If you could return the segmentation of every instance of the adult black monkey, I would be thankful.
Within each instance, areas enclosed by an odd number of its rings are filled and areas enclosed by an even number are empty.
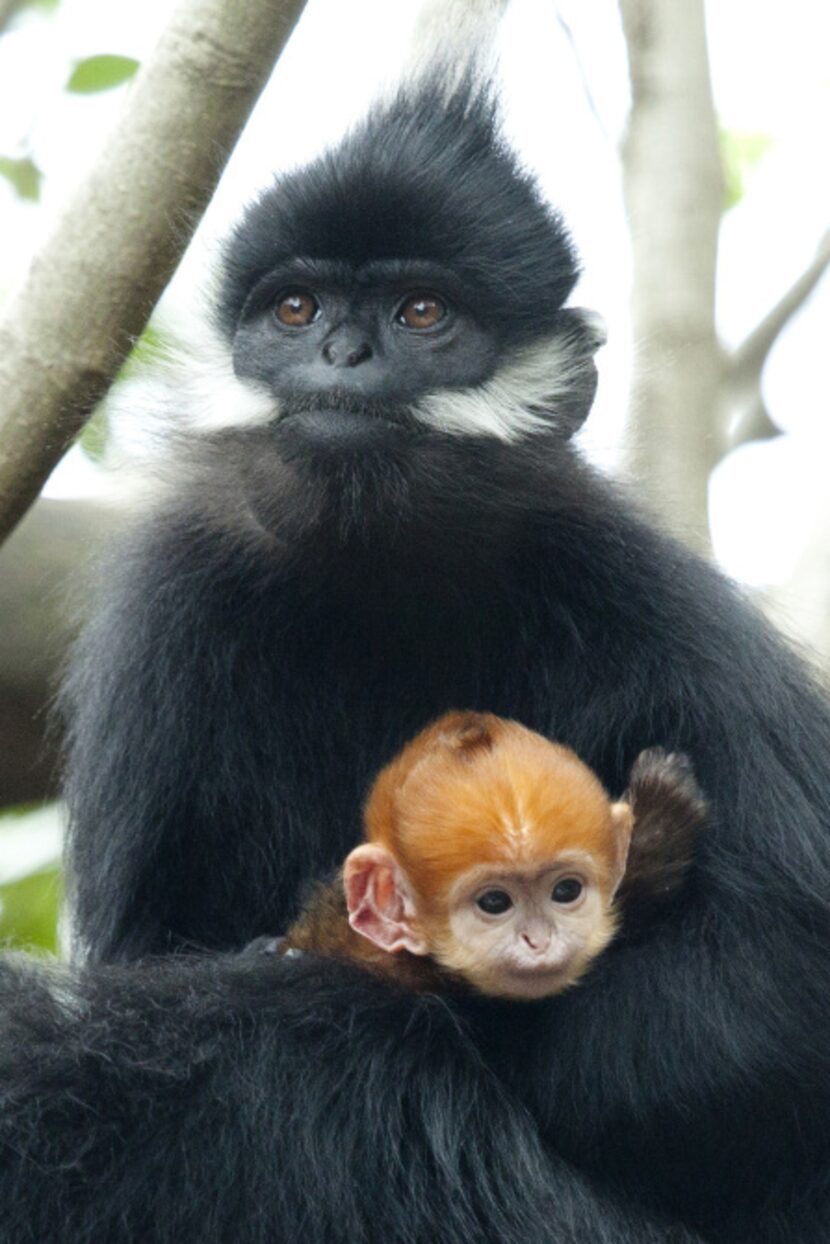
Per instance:
[[[18,1228],[37,1190],[45,1221],[62,1196],[90,1240],[103,1212],[88,1190],[103,1169],[120,1194],[118,1223],[158,1240],[175,1216],[180,1239],[259,1239],[634,1242],[680,1238],[596,1190],[602,1183],[728,1244],[830,1239],[830,841],[830,719],[804,670],[715,572],[645,525],[579,458],[569,441],[594,397],[592,322],[563,306],[577,275],[566,233],[498,140],[488,99],[464,83],[448,101],[427,81],[372,117],[335,151],[281,182],[250,209],[227,249],[217,320],[234,368],[193,416],[226,427],[204,434],[173,494],[122,545],[70,679],[73,898],[79,938],[93,963],[197,946],[225,950],[288,923],[301,881],[333,865],[357,838],[359,801],[371,776],[424,722],[455,705],[505,713],[573,746],[618,791],[637,752],[654,743],[688,752],[716,813],[695,881],[670,919],[615,946],[580,989],[524,1014],[484,1007],[463,1016],[377,988],[332,965],[234,965],[230,958],[87,969],[81,1003],[51,1012],[12,981],[11,1011],[39,1052],[38,1072],[11,1052],[9,1142],[26,1163]],[[90,1110],[100,1115],[81,1147],[88,1182],[66,1180],[67,1160]],[[254,1136],[279,1158],[272,1169],[256,1158],[258,1197],[246,1180]],[[151,1161],[130,1148],[156,1121],[161,1139]],[[469,1043],[471,1031],[508,1088],[498,1088]],[[222,1210],[203,1208],[204,1187],[223,1188]],[[171,1181],[184,1173],[188,1196],[172,1210]],[[372,1181],[354,1165],[372,1152]],[[47,1117],[48,1146],[34,1125]]]

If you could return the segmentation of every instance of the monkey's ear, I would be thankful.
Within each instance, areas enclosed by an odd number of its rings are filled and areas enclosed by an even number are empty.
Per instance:
[[[375,844],[364,844],[354,849],[346,859],[343,870],[343,879],[350,924],[353,929],[383,950],[392,953],[404,950],[417,955],[425,955],[429,952],[425,940],[417,933],[414,905],[403,875],[394,857],[384,848]]]
[[[622,801],[611,804],[611,813],[614,831],[616,852],[615,869],[613,876],[613,890],[617,890],[625,873],[634,822],[633,814],[629,803]]]
[[[567,389],[557,394],[554,408],[556,427],[569,437],[581,427],[590,411],[595,397],[598,379],[594,358],[596,351],[602,347],[607,339],[605,323],[601,315],[585,308],[564,308],[557,315],[558,331],[565,357],[569,382]]]

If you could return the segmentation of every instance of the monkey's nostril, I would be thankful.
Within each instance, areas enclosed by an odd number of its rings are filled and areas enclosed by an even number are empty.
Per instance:
[[[329,365],[341,368],[352,368],[371,358],[373,353],[371,346],[368,342],[362,341],[355,345],[351,345],[341,340],[340,342],[330,341],[325,343],[322,348],[322,356]]]
[[[368,343],[364,342],[357,347],[349,351],[344,358],[345,365],[351,367],[355,366],[364,361],[368,360],[372,355],[372,350]]]
[[[357,367],[359,363],[365,363],[372,355],[372,348],[368,341],[348,340],[348,336],[342,336],[335,340],[326,342],[321,352],[324,359],[332,367]]]

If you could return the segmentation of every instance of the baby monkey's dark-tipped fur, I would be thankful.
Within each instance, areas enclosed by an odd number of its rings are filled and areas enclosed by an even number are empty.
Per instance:
[[[596,322],[565,306],[577,269],[562,226],[501,143],[487,98],[465,88],[451,99],[429,82],[379,111],[323,159],[280,179],[244,217],[224,256],[213,379],[199,387],[186,369],[167,403],[204,429],[167,495],[118,545],[69,677],[70,896],[85,967],[61,982],[6,964],[0,1055],[0,1239],[5,1243],[296,1244],[676,1244],[688,1228],[719,1244],[819,1244],[830,1230],[830,715],[808,672],[717,572],[650,527],[610,485],[585,466],[570,439],[594,398]],[[343,964],[239,961],[239,947],[290,924],[303,882],[336,866],[360,837],[360,805],[372,776],[426,723],[456,705],[507,716],[574,749],[613,791],[622,791],[637,753],[653,745],[688,754],[714,813],[684,889],[661,921],[612,943],[579,987],[532,1007],[410,993]]]
[[[646,925],[679,895],[686,881],[708,814],[707,806],[688,759],[681,755],[667,753],[658,748],[650,748],[641,753],[634,762],[625,798],[633,811],[634,827],[623,879],[617,895],[628,930]]]

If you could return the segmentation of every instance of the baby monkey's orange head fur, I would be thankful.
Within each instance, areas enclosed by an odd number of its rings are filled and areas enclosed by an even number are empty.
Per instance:
[[[485,713],[448,713],[424,731],[378,776],[365,807],[367,842],[350,853],[345,865],[344,880],[352,927],[388,951],[427,954],[483,992],[500,996],[534,998],[557,992],[574,982],[614,935],[613,895],[623,875],[633,821],[627,804],[612,804],[596,776],[570,751],[515,723]]]

